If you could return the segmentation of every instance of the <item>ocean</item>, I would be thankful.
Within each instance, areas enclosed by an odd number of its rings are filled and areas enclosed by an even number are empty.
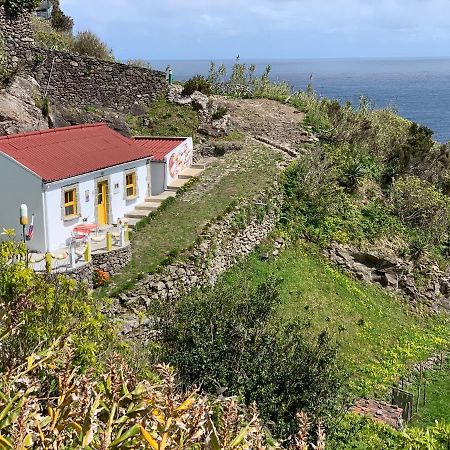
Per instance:
[[[336,99],[342,102],[350,101],[357,106],[360,96],[365,96],[377,107],[392,106],[404,117],[429,127],[434,131],[434,139],[440,142],[450,142],[450,59],[332,59],[310,60],[240,60],[248,64],[254,63],[257,67],[257,72],[261,73],[267,64],[272,66],[271,76],[272,80],[285,80],[296,90],[305,90],[312,74],[312,83],[315,90],[319,95]],[[210,60],[177,60],[173,61],[151,61],[153,68],[164,70],[170,63],[176,80],[184,81],[196,74],[208,75]],[[218,65],[223,63],[230,68],[235,61],[230,60],[215,61]]]

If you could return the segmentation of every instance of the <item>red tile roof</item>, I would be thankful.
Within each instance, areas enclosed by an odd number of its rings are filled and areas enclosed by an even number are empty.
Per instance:
[[[153,160],[159,161],[163,161],[167,155],[186,139],[180,138],[174,138],[140,137],[136,137],[135,140],[136,144],[146,149],[153,158]]]
[[[111,129],[105,123],[74,126],[0,137],[0,152],[4,153],[32,171],[47,182],[60,180],[121,164],[151,157],[153,152],[157,154],[167,151],[170,147],[174,148],[179,144],[179,140],[163,141],[152,141],[151,150],[145,146],[137,145],[137,141],[125,137]]]

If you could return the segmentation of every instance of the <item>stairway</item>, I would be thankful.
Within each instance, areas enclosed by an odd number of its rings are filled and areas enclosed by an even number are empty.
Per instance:
[[[204,169],[204,165],[193,165],[186,169],[185,169],[171,185],[167,186],[167,190],[158,195],[147,197],[143,203],[136,205],[135,209],[125,214],[124,216],[128,221],[129,228],[132,228],[141,220],[148,216],[152,212],[157,210],[163,201],[176,195],[177,190],[183,186],[192,178],[200,175]]]

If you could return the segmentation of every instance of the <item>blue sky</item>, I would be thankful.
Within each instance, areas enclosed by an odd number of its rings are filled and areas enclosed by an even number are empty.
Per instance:
[[[233,58],[238,54],[243,58],[262,58],[383,57],[450,56],[450,0],[205,0],[93,0],[87,3],[79,0],[61,0],[62,8],[75,19],[76,30],[89,29],[97,33],[114,51],[115,56],[120,59],[141,58],[150,60],[161,59],[213,59]]]

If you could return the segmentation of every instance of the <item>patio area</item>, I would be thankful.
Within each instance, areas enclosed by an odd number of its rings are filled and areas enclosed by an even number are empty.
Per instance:
[[[109,253],[114,253],[129,246],[128,227],[113,225],[107,225],[99,226],[92,224],[84,224],[75,227],[72,239],[69,245],[55,251],[46,253],[30,253],[28,263],[30,268],[37,272],[46,273],[68,273],[81,268],[86,265],[91,263],[92,259],[95,259]]]

